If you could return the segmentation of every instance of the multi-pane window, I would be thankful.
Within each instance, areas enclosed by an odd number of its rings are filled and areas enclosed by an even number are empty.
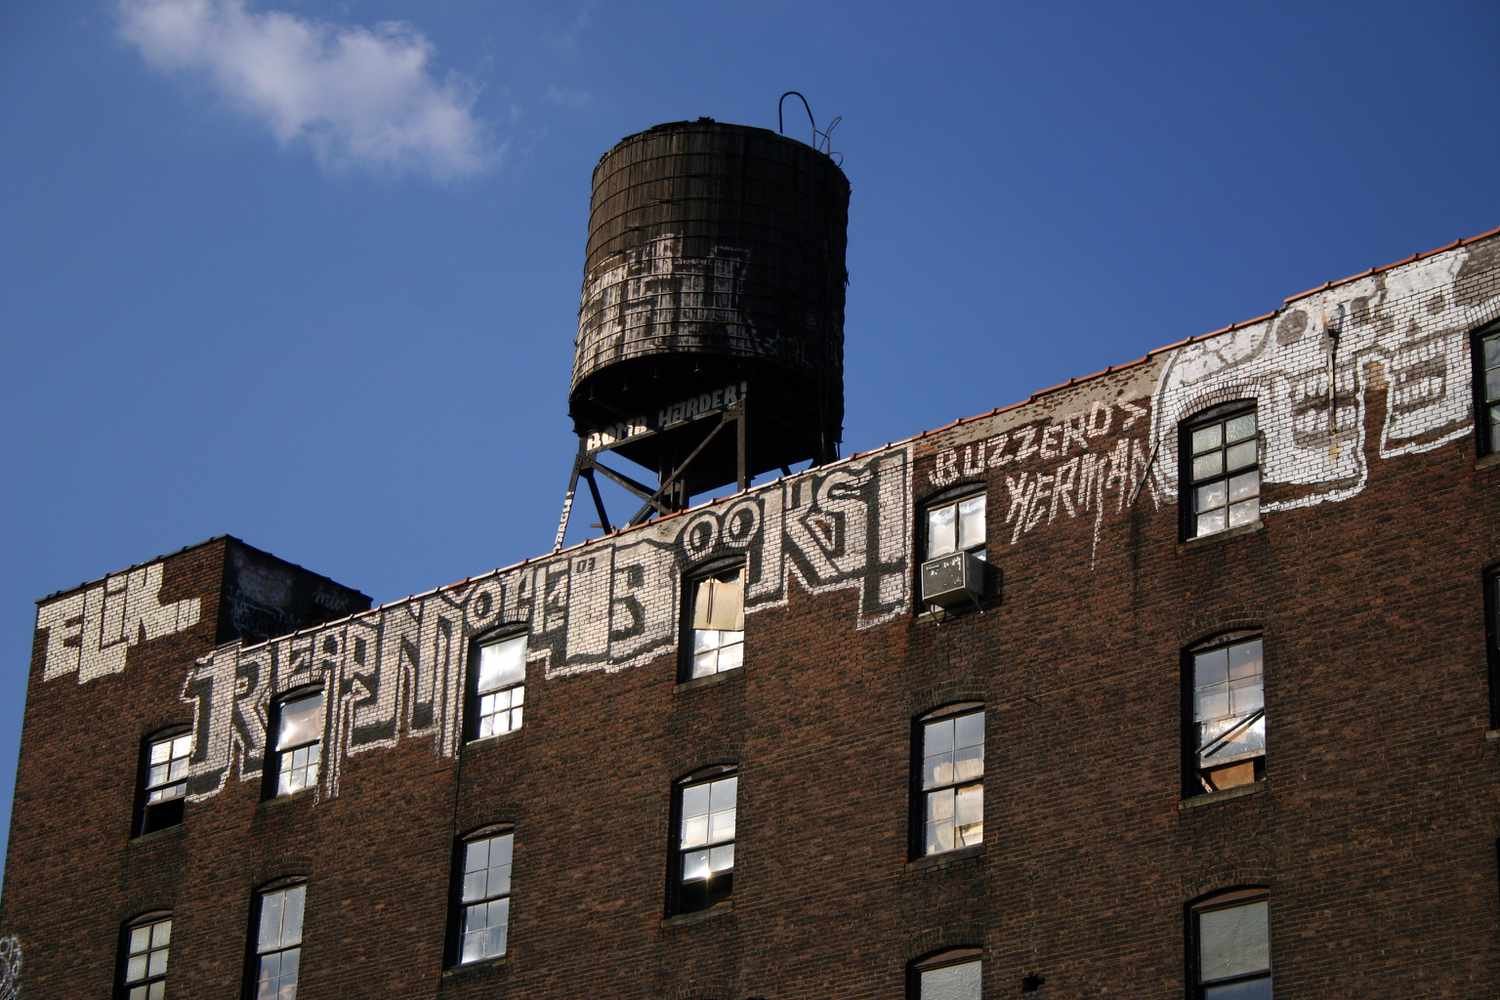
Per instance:
[[[189,760],[193,741],[191,732],[155,737],[147,741],[145,751],[141,812],[138,833],[149,833],[181,822],[183,814],[183,803],[186,793]]]
[[[459,930],[458,953],[460,963],[468,963],[504,955],[506,951],[510,905],[513,840],[511,831],[469,839],[463,843],[463,874],[459,889]]]
[[[730,767],[720,767],[708,775],[687,779],[677,789],[678,824],[674,848],[675,912],[686,912],[702,909],[729,896],[732,892],[736,833],[737,773]]]
[[[1269,1000],[1273,996],[1269,936],[1268,901],[1260,890],[1223,894],[1197,906],[1192,910],[1193,932],[1194,997],[1200,1000]]]
[[[126,952],[120,995],[126,1000],[163,1000],[165,993],[172,925],[170,916],[144,918],[127,929],[125,938]]]
[[[913,1000],[982,1000],[982,961],[976,957],[955,961],[943,956],[932,961],[923,963],[914,970]]]
[[[930,855],[982,843],[983,833],[984,711],[976,706],[964,706],[941,715],[927,717],[919,722],[921,761],[921,854]]]
[[[1476,385],[1478,396],[1476,403],[1476,424],[1479,429],[1481,452],[1491,454],[1500,453],[1500,325],[1495,325],[1477,335],[1475,342]]]
[[[1260,478],[1258,456],[1256,411],[1231,403],[1239,408],[1233,412],[1213,411],[1189,424],[1184,438],[1187,446],[1185,484],[1189,494],[1183,499],[1190,518],[1186,532],[1189,537],[1197,537],[1256,522],[1259,517]]]
[[[1266,752],[1263,648],[1260,636],[1216,642],[1189,652],[1193,719],[1191,775],[1186,785],[1190,794],[1249,784],[1263,775]]]
[[[744,568],[742,564],[699,577],[691,583],[691,651],[686,673],[688,678],[698,678],[738,668],[743,665],[744,619]]]
[[[471,669],[470,739],[481,739],[520,729],[523,721],[525,689],[526,635],[522,633],[483,641],[477,644]]]
[[[986,494],[980,493],[951,501],[930,505],[926,509],[925,551],[924,560],[960,551],[971,551],[982,559],[985,555],[986,529]]]
[[[281,700],[275,714],[275,741],[273,752],[276,779],[275,794],[279,796],[292,794],[317,785],[319,774],[320,746],[324,723],[323,691],[315,690]]]
[[[259,898],[257,931],[255,942],[255,1000],[295,1000],[299,976],[306,884],[297,884],[283,888],[262,892]]]

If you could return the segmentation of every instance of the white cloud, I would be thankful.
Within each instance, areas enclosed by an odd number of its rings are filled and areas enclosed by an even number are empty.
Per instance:
[[[324,167],[339,168],[356,165],[396,171],[421,171],[440,179],[475,174],[493,163],[499,153],[473,109],[477,88],[453,75],[438,81],[431,66],[434,48],[427,38],[408,25],[391,22],[369,28],[328,24],[282,12],[248,10],[244,0],[120,0],[120,23],[123,36],[158,70],[203,73],[223,96],[268,127],[282,144],[307,143]]]
[[[556,84],[549,84],[544,93],[544,98],[549,102],[558,106],[575,110],[586,108],[592,103],[593,97],[592,93],[586,90],[563,87]]]

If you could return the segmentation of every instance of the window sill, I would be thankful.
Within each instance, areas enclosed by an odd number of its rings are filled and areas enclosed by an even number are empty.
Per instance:
[[[744,676],[744,667],[738,667],[701,677],[680,680],[674,685],[673,694],[679,695],[729,682]]]
[[[1196,795],[1180,800],[1179,811],[1186,811],[1234,799],[1241,798],[1261,793],[1266,787],[1267,781],[1263,778],[1250,784]]]
[[[1500,742],[1500,728],[1488,729],[1485,734],[1486,741],[1493,742]]]
[[[508,966],[509,952],[499,956],[451,966],[444,969],[442,975],[446,979],[464,979],[499,972]]]
[[[134,845],[143,845],[158,842],[162,842],[181,837],[185,835],[185,822],[179,822],[150,832],[137,834],[131,837],[127,844]]]
[[[1259,519],[1254,522],[1206,535],[1193,537],[1180,541],[1178,547],[1179,552],[1186,552],[1202,547],[1211,546],[1218,542],[1259,532],[1264,529],[1264,521]]]
[[[313,797],[315,787],[308,787],[291,794],[279,795],[261,799],[259,805],[263,808],[279,808],[294,802],[300,802]]]
[[[1475,470],[1486,470],[1500,468],[1500,453],[1493,453],[1478,457],[1475,463]]]
[[[986,844],[981,843],[966,847],[910,859],[908,863],[908,871],[922,872],[943,869],[975,860],[983,856]]]
[[[465,748],[472,747],[487,746],[519,737],[525,730],[524,723],[522,726],[504,733],[500,733],[489,736],[465,740],[463,745]]]
[[[730,898],[703,909],[689,912],[670,915],[663,918],[661,923],[662,929],[673,929],[693,926],[733,914],[734,910],[733,898]]]

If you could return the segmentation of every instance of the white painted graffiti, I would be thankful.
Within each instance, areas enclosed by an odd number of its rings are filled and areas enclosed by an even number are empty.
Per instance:
[[[21,994],[22,950],[19,939],[12,935],[0,939],[0,1000],[18,1000]]]
[[[36,628],[47,631],[43,676],[47,681],[76,672],[79,684],[124,671],[128,648],[182,631],[198,623],[202,601],[196,597],[165,604],[158,600],[163,578],[163,564],[159,562],[108,577],[103,583],[39,606]]]
[[[1338,286],[1301,300],[1275,317],[1178,348],[1168,359],[1153,397],[1153,438],[1163,444],[1153,472],[1166,495],[1175,495],[1178,472],[1176,428],[1182,419],[1209,405],[1237,398],[1256,400],[1262,439],[1262,475],[1265,482],[1296,487],[1285,498],[1261,505],[1262,513],[1351,498],[1362,491],[1368,479],[1370,454],[1385,459],[1432,450],[1472,432],[1471,368],[1467,332],[1496,314],[1496,282],[1476,279],[1476,270],[1490,271],[1498,261],[1490,248],[1464,248]],[[1370,446],[1365,430],[1371,371],[1387,386],[1379,439]]]
[[[715,245],[706,257],[685,255],[681,235],[665,234],[644,242],[641,246],[609,256],[586,276],[581,298],[574,376],[575,384],[581,373],[641,353],[661,352],[661,337],[671,337],[678,350],[693,346],[695,338],[707,337],[729,325],[741,334],[735,350],[756,352],[753,324],[742,305],[749,250]],[[768,352],[783,352],[798,342],[780,340],[764,346]]]
[[[189,797],[202,800],[222,790],[234,768],[245,781],[261,775],[271,706],[278,693],[311,683],[323,687],[326,711],[319,796],[336,796],[346,755],[393,745],[401,738],[431,739],[435,753],[452,756],[460,741],[467,661],[472,638],[503,623],[528,629],[528,659],[550,679],[591,671],[613,672],[644,664],[677,647],[683,575],[708,558],[736,553],[745,559],[747,616],[786,603],[791,578],[813,594],[851,589],[857,596],[856,629],[891,620],[910,608],[910,482],[907,453],[900,449],[809,473],[704,510],[531,563],[259,646],[225,645],[194,665],[183,684],[182,700],[193,708],[195,739],[189,779]]]
[[[938,452],[928,480],[938,489],[995,470],[1002,470],[1007,493],[1005,523],[1009,530],[1007,544],[1013,545],[1036,528],[1054,523],[1061,515],[1072,521],[1081,514],[1093,514],[1092,566],[1096,557],[1108,492],[1116,495],[1115,513],[1123,512],[1128,497],[1145,476],[1150,454],[1144,436],[1148,410],[1145,400],[1110,403],[1100,400],[1062,417],[1024,425],[978,441]],[[1052,464],[1042,470],[1024,470],[1018,467],[1035,458]],[[1147,493],[1157,507],[1161,502],[1156,486],[1148,482]],[[1118,437],[1134,429],[1136,436]]]

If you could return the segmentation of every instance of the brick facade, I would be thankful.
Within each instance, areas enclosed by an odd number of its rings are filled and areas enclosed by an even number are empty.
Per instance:
[[[1037,394],[1025,402],[573,548],[373,609],[360,594],[220,538],[39,603],[0,930],[0,955],[28,997],[107,997],[118,980],[123,928],[142,913],[171,912],[170,997],[223,998],[242,989],[255,890],[289,876],[307,884],[299,997],[600,997],[717,1000],[901,997],[909,963],[948,948],[980,949],[985,996],[1179,998],[1186,994],[1185,908],[1208,892],[1245,885],[1267,890],[1276,997],[1494,997],[1500,977],[1500,735],[1493,727],[1482,579],[1500,560],[1500,461],[1476,455],[1472,333],[1500,319],[1500,237],[1490,235],[1291,298],[1281,310]],[[1238,628],[1263,636],[1268,753],[1264,781],[1227,792],[1183,798],[1183,653],[1191,644]],[[914,719],[965,701],[985,707],[984,844],[927,858],[912,852]],[[1180,421],[1227,400],[1254,400],[1259,424],[1260,520],[1243,528],[1182,540]],[[713,762],[739,766],[734,890],[729,901],[695,914],[665,914],[674,781]],[[919,614],[916,588],[924,502],[965,484],[986,494],[991,591],[975,612]],[[453,869],[462,837],[500,823],[515,831],[506,956],[455,968],[448,959]],[[678,681],[685,575],[724,556],[745,564],[745,667],[696,681]],[[464,741],[466,677],[473,638],[510,625],[528,635],[524,726],[483,742]],[[323,767],[313,790],[265,799],[266,729],[277,695],[311,684],[324,690]],[[172,724],[194,733],[183,823],[132,837],[142,740]]]

